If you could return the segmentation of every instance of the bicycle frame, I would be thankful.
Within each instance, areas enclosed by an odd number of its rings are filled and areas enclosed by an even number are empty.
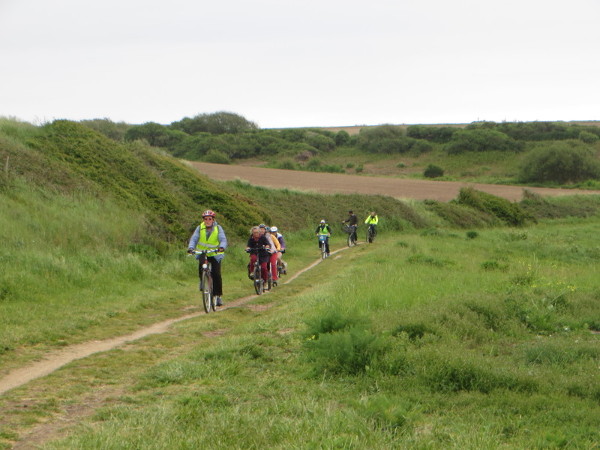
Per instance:
[[[200,284],[199,288],[202,295],[203,305],[205,312],[216,311],[216,300],[213,294],[212,266],[208,259],[208,254],[213,254],[219,251],[216,249],[208,249],[206,250],[195,250],[190,253],[194,255],[199,255],[198,261],[201,266]]]

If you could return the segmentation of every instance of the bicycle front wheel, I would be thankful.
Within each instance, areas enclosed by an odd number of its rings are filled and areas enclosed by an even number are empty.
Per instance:
[[[203,302],[203,306],[206,313],[210,312],[212,305],[214,301],[212,297],[212,277],[208,271],[203,271],[201,280],[200,285],[200,289],[202,297]]]
[[[261,295],[263,291],[263,282],[261,274],[260,266],[257,264],[255,265],[254,274],[254,285],[255,291],[257,295]]]

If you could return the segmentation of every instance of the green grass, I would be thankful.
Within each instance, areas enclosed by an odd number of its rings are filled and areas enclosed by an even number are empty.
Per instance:
[[[600,259],[597,197],[548,199],[531,196],[519,205],[540,223],[497,229],[501,215],[491,207],[478,211],[456,204],[401,202],[382,196],[329,196],[259,188],[243,183],[212,183],[166,156],[138,143],[118,146],[87,129],[62,121],[42,127],[0,120],[0,159],[9,163],[0,180],[0,374],[39,359],[49,351],[77,343],[123,335],[150,324],[199,310],[196,261],[183,255],[201,205],[218,203],[232,243],[224,262],[225,302],[253,293],[245,272],[247,256],[241,248],[250,224],[267,221],[286,232],[290,276],[319,258],[313,225],[325,212],[334,227],[332,250],[343,248],[345,235],[335,225],[350,209],[384,211],[377,242],[341,251],[290,283],[241,307],[177,323],[169,330],[72,363],[53,373],[7,393],[0,398],[0,448],[8,448],[37,426],[44,427],[43,448],[521,448],[592,447],[598,443],[598,332],[600,327],[596,268]]]
[[[509,229],[480,230],[474,239],[456,232],[381,234],[373,246],[364,244],[333,256],[296,280],[257,301],[270,307],[262,311],[240,308],[179,323],[164,335],[152,336],[121,349],[88,358],[6,396],[3,406],[9,406],[33,389],[46,391],[35,402],[45,417],[60,416],[70,402],[90,397],[93,390],[108,389],[108,400],[98,403],[65,438],[46,443],[46,448],[278,448],[289,447],[424,448],[494,448],[591,447],[600,437],[597,427],[600,395],[595,378],[600,357],[597,336],[589,331],[597,328],[599,295],[594,268],[600,255],[577,251],[564,258],[565,248],[593,247],[600,223],[590,219],[569,223],[544,223],[520,232]],[[316,259],[317,247],[303,238],[293,244],[306,262]],[[250,291],[250,285],[242,278],[228,278],[229,289]],[[497,261],[502,268],[483,269],[484,262]],[[12,413],[11,418],[19,429],[19,419]],[[341,236],[333,246],[342,247]]]

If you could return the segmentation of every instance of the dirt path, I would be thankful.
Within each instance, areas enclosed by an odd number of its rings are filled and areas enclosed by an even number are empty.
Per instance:
[[[405,199],[449,201],[456,198],[461,188],[467,186],[513,201],[521,201],[524,188],[520,186],[496,185],[473,183],[406,179],[309,172],[230,165],[188,162],[200,172],[216,180],[233,180],[238,179],[260,186],[276,188],[284,188],[323,193],[338,193],[349,194],[356,193],[385,195],[400,199]],[[582,195],[596,194],[600,196],[600,191],[569,189],[539,188],[529,187],[525,189],[543,196]]]
[[[131,334],[100,341],[92,341],[67,347],[61,350],[47,354],[42,360],[8,373],[5,377],[0,379],[0,395],[12,389],[23,385],[33,380],[44,376],[75,360],[87,357],[93,354],[110,350],[132,341],[154,334],[158,334],[166,332],[170,326],[178,322],[194,318],[206,314],[202,311],[167,320],[139,330]],[[259,296],[251,295],[227,303],[220,309],[221,311],[242,306]],[[282,285],[288,284],[321,262],[320,259],[291,276]],[[343,248],[332,252],[332,255],[347,249]]]

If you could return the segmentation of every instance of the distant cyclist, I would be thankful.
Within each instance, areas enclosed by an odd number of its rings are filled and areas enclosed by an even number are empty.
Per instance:
[[[347,224],[348,226],[353,228],[352,235],[354,241],[356,242],[357,240],[357,235],[358,219],[356,215],[357,214],[354,214],[352,210],[348,211],[349,216],[343,223]]]
[[[368,225],[372,230],[373,237],[375,237],[377,233],[378,216],[375,212],[371,212],[369,216],[366,219],[364,223]]]
[[[319,236],[325,236],[324,240],[327,256],[331,255],[330,254],[329,242],[329,238],[331,234],[331,230],[330,227],[325,220],[321,220],[315,231],[316,235]],[[319,242],[319,246],[320,248],[320,244]]]
[[[282,256],[286,250],[286,242],[284,237],[281,233],[276,226],[271,226],[271,235],[275,237],[279,241],[281,249],[278,255],[279,262],[283,266],[282,273],[285,274],[287,273],[287,263],[283,260]]]
[[[216,215],[212,210],[207,210],[202,213],[203,221],[195,230],[189,241],[188,248],[188,252],[191,253],[195,250],[199,250],[216,249],[218,252],[207,258],[211,265],[211,271],[213,282],[213,294],[216,298],[216,306],[222,306],[222,300],[223,292],[222,287],[221,262],[224,257],[224,251],[227,247],[227,239],[223,228],[215,221]],[[202,277],[202,266],[199,264],[199,276]]]

